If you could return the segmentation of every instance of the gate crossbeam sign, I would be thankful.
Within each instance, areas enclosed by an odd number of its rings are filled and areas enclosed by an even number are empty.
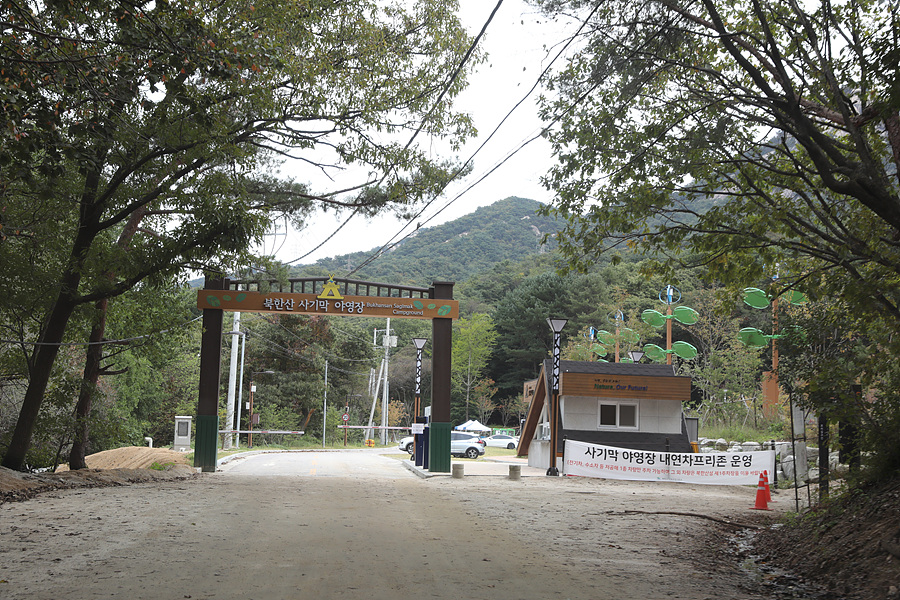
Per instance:
[[[428,288],[394,285],[353,280],[318,277],[314,278],[290,279],[283,285],[276,281],[206,279],[204,288],[198,291],[198,308],[203,309],[203,325],[194,466],[206,471],[215,471],[218,429],[218,410],[223,311],[329,315],[383,318],[432,319],[432,413],[430,425],[429,470],[436,472],[450,472],[450,358],[452,338],[452,320],[459,316],[458,302],[453,299],[453,282],[435,282]]]
[[[431,319],[439,317],[458,318],[458,301],[408,298],[359,296],[352,295],[332,297],[312,294],[269,292],[236,292],[205,289],[198,292],[198,308],[218,308],[231,311],[329,315],[336,316],[346,316]]]

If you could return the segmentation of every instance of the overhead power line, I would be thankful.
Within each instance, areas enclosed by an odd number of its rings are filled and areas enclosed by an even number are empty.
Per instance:
[[[202,315],[190,320],[180,325],[153,332],[139,336],[111,340],[107,339],[96,342],[61,342],[57,343],[41,342],[32,342],[21,340],[16,340],[0,339],[0,343],[15,345],[44,346],[71,346],[75,347],[82,346],[103,345],[122,344],[149,338],[158,335],[181,329],[185,326],[202,319]]]
[[[428,223],[483,181],[527,146],[544,135],[559,119],[570,111],[578,102],[574,102],[556,115],[536,133],[522,142],[519,146],[510,152],[506,156],[450,200],[441,208],[425,220],[421,222],[421,214],[438,199],[437,195],[424,205],[425,206],[409,219],[391,239],[353,269],[348,275],[353,274],[383,255],[385,251],[394,247],[409,237],[422,225]],[[493,129],[488,137],[477,147],[464,164],[454,175],[451,181],[468,165],[472,162],[510,117],[537,88],[540,83],[544,80],[552,67],[579,36],[599,7],[599,3],[581,22],[578,29],[567,40],[543,70],[529,89],[519,101],[513,106]],[[417,223],[416,229],[397,239],[413,222]]]
[[[503,3],[503,0],[498,0],[494,8],[462,58],[445,82],[438,97],[404,146],[404,150],[409,148],[439,105],[453,83],[459,76],[464,66],[468,63],[494,17]],[[317,251],[347,225],[351,219],[357,215],[360,209],[356,208],[337,228],[334,232],[304,255],[285,263],[287,265],[296,263]],[[397,165],[394,164],[387,170],[378,182],[380,186]],[[462,172],[463,166],[450,177],[451,182]],[[425,205],[430,205],[434,200],[434,198]]]

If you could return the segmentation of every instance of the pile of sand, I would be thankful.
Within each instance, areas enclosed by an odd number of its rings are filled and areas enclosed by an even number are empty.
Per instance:
[[[23,473],[0,467],[0,502],[25,500],[43,492],[59,489],[123,485],[134,483],[185,478],[196,476],[197,472],[187,460],[185,454],[162,448],[124,447],[94,454],[85,458],[89,469],[70,471],[65,464],[59,467],[55,473]]]
[[[123,447],[97,453],[87,456],[85,460],[89,469],[130,469],[151,468],[155,463],[161,469],[176,465],[183,465],[190,466],[185,454],[165,448],[131,447]],[[55,472],[68,471],[68,465],[61,465]]]

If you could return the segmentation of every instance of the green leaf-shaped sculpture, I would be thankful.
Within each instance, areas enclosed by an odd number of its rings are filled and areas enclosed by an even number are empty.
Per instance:
[[[697,349],[690,343],[682,341],[677,341],[672,344],[672,352],[684,360],[690,360],[696,357],[698,353]]]
[[[758,329],[750,327],[740,329],[739,334],[739,338],[741,342],[748,346],[761,348],[767,346],[769,337],[765,335]]]
[[[599,330],[595,333],[597,338],[602,344],[609,345],[614,345],[616,341],[615,336],[609,332],[604,330]]]
[[[763,290],[756,288],[744,288],[744,302],[753,308],[762,309],[767,308],[770,304],[770,298]],[[808,302],[808,298],[801,292],[797,290],[790,290],[782,295],[780,297],[795,305],[803,305]]]
[[[761,309],[767,308],[769,306],[770,302],[768,295],[762,289],[752,288],[744,288],[744,302],[748,305],[754,308]]]
[[[653,344],[646,344],[644,348],[645,355],[652,360],[658,362],[664,362],[666,359],[666,351],[657,345]]]
[[[797,290],[791,290],[783,295],[791,304],[798,305],[803,305],[808,302],[808,298],[801,292]]]
[[[676,321],[685,325],[691,325],[697,322],[699,315],[694,309],[686,306],[678,306],[673,311],[673,316]]]
[[[624,342],[630,344],[636,344],[639,340],[639,334],[633,330],[629,328],[623,328],[620,332],[620,339]]]
[[[664,315],[655,310],[647,309],[642,312],[641,319],[646,323],[656,328],[659,328],[665,325],[666,320]]]

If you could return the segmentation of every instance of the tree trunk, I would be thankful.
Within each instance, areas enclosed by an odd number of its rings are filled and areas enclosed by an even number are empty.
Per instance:
[[[84,372],[78,400],[75,410],[75,430],[69,458],[69,469],[74,470],[87,468],[85,460],[87,446],[89,439],[89,420],[93,397],[98,385],[103,355],[103,341],[107,315],[108,299],[102,299],[96,303],[95,307],[98,313],[97,320],[91,331]],[[120,247],[127,249],[141,222],[149,210],[146,205],[132,213],[117,242]],[[114,275],[110,274],[110,280]]]
[[[26,453],[30,447],[36,421],[57,355],[69,320],[75,307],[74,294],[70,292],[76,289],[81,276],[71,272],[67,278],[69,285],[64,285],[52,308],[46,325],[40,336],[21,410],[6,453],[1,466],[20,471],[24,466]]]
[[[98,320],[92,328],[87,349],[85,367],[78,400],[75,410],[75,429],[72,446],[69,457],[69,470],[87,469],[85,459],[87,446],[89,438],[89,425],[88,421],[92,405],[92,400],[99,381],[103,351],[102,341],[104,337],[108,302],[106,299],[97,302]]]
[[[79,286],[81,281],[84,262],[97,234],[102,207],[95,204],[96,193],[100,182],[100,170],[94,170],[86,175],[84,190],[81,197],[81,207],[77,232],[73,241],[68,264],[60,279],[59,292],[49,311],[49,316],[38,338],[38,343],[29,377],[29,383],[10,443],[1,465],[14,470],[22,470],[27,452],[30,447],[36,421],[68,323],[77,304]],[[104,149],[97,153],[97,164],[102,166],[106,153]]]

